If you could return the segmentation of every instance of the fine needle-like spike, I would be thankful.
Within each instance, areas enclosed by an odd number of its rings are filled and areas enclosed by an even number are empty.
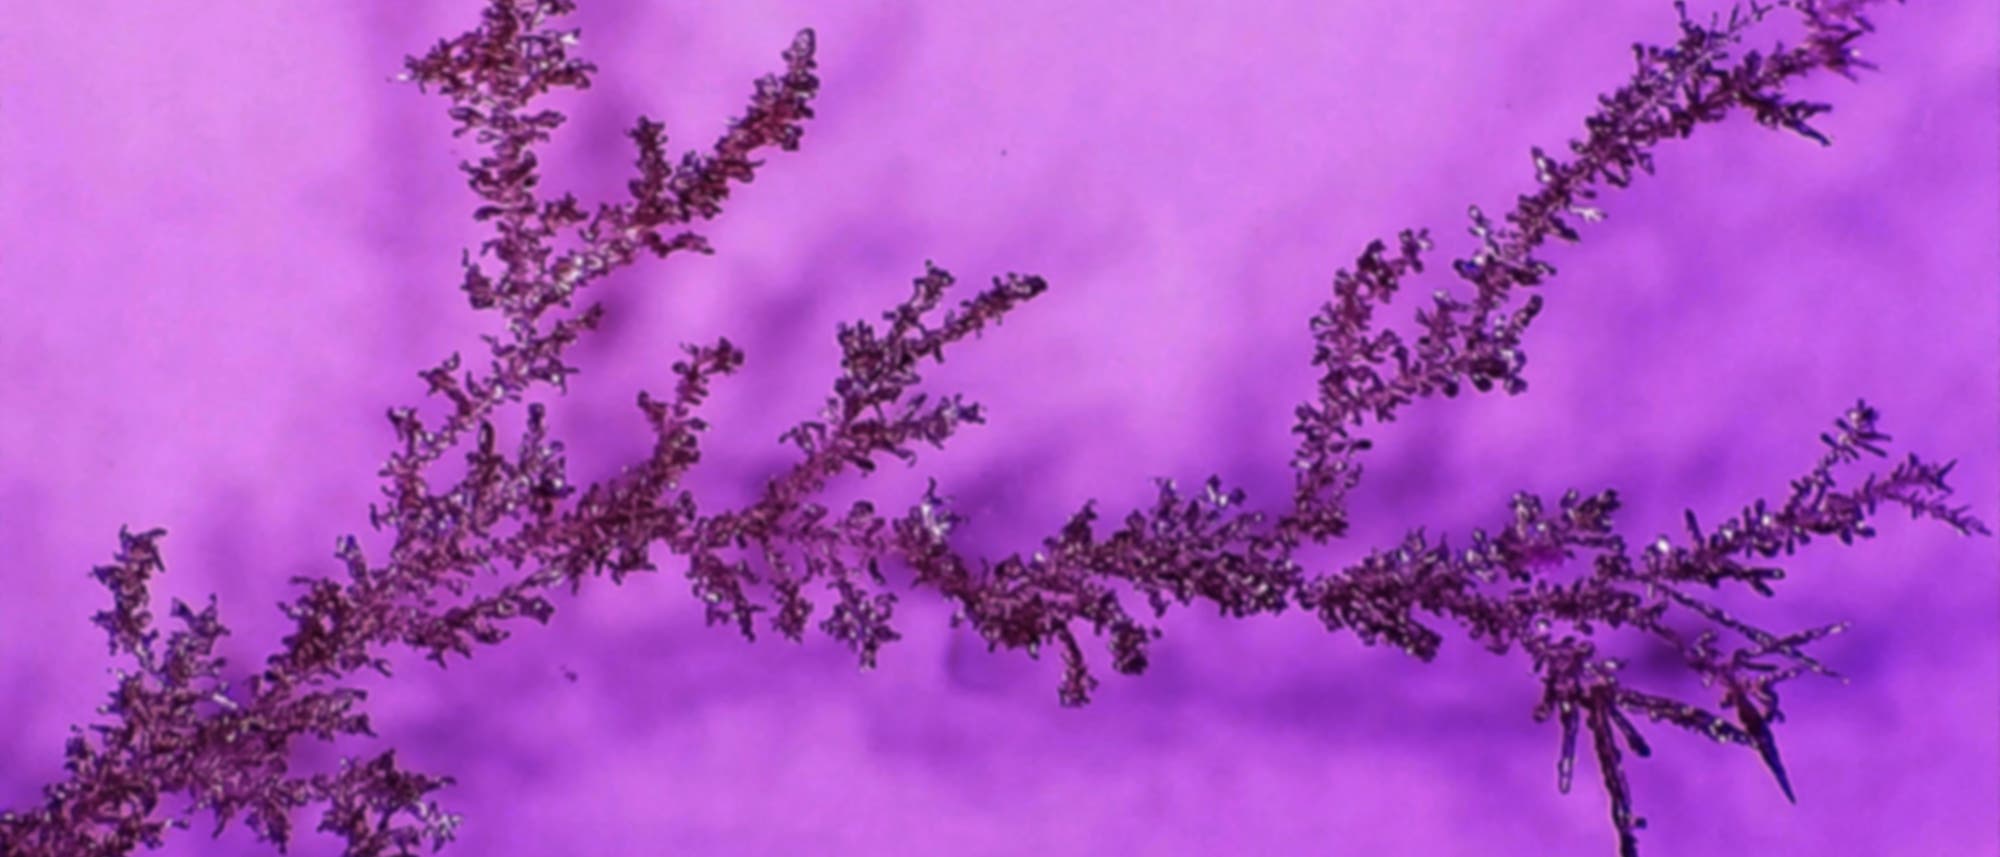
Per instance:
[[[1643,758],[1650,757],[1651,751],[1650,747],[1638,730],[1614,703],[1606,705],[1606,713],[1612,721],[1620,730],[1628,745],[1636,755]]]
[[[1774,736],[1767,721],[1740,690],[1732,695],[1734,704],[1745,731],[1749,734],[1767,768],[1772,772],[1785,796],[1789,802],[1796,804],[1796,798],[1781,760]]]
[[[1560,794],[1568,794],[1572,784],[1576,743],[1579,719],[1577,708],[1573,702],[1565,701],[1561,705],[1562,742],[1558,767],[1558,786]]]

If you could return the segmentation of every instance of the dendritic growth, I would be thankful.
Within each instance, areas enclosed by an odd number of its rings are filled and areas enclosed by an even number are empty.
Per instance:
[[[1784,570],[1763,563],[1826,536],[1851,544],[1886,504],[1967,534],[1991,534],[1966,508],[1946,505],[1950,469],[1913,455],[1856,483],[1834,471],[1887,453],[1878,412],[1859,401],[1819,438],[1826,449],[1780,501],[1758,500],[1706,532],[1690,511],[1683,540],[1660,536],[1635,553],[1613,527],[1619,494],[1516,495],[1498,527],[1454,541],[1419,530],[1345,568],[1309,569],[1300,552],[1348,534],[1348,499],[1373,443],[1358,432],[1427,397],[1526,392],[1527,334],[1545,301],[1522,294],[1557,274],[1535,252],[1601,218],[1598,192],[1653,172],[1652,148],[1735,114],[1827,144],[1810,122],[1830,107],[1789,97],[1785,87],[1822,70],[1849,77],[1865,67],[1852,45],[1871,29],[1867,0],[1790,0],[1696,22],[1679,2],[1679,36],[1670,46],[1635,46],[1632,79],[1602,98],[1566,157],[1532,149],[1536,186],[1498,220],[1470,208],[1475,252],[1444,267],[1472,288],[1467,298],[1439,288],[1418,311],[1414,339],[1378,327],[1374,314],[1425,269],[1430,233],[1412,228],[1366,246],[1310,322],[1318,387],[1295,411],[1292,497],[1267,508],[1213,476],[1192,493],[1162,479],[1154,502],[1110,526],[1088,502],[1029,554],[967,557],[951,539],[961,518],[935,482],[901,514],[859,500],[838,511],[818,502],[833,479],[944,446],[964,426],[985,421],[978,403],[919,390],[922,368],[1052,288],[1041,276],[1004,273],[970,295],[946,269],[927,263],[900,304],[836,330],[842,360],[823,409],[780,436],[800,457],[741,508],[705,508],[684,483],[702,457],[702,403],[746,358],[729,339],[684,347],[670,395],[635,394],[654,447],[615,479],[574,487],[544,404],[527,404],[523,430],[504,442],[494,417],[541,385],[565,389],[567,350],[601,323],[602,305],[575,306],[587,288],[641,253],[716,252],[694,226],[719,216],[736,185],[752,181],[765,151],[797,149],[818,91],[815,32],[804,29],[782,53],[783,71],[757,80],[747,109],[710,148],[669,158],[662,124],[641,116],[629,135],[638,151],[630,201],[586,210],[573,195],[543,196],[534,148],[565,122],[563,114],[529,105],[554,88],[586,88],[596,67],[569,55],[578,37],[548,24],[575,8],[569,0],[489,0],[479,27],[408,60],[404,79],[451,101],[450,116],[488,152],[462,166],[493,236],[461,259],[469,306],[505,318],[479,370],[454,354],[418,375],[452,409],[434,426],[408,406],[387,411],[400,445],[380,470],[385,500],[369,520],[396,537],[387,557],[371,560],[351,534],[335,544],[346,578],[298,578],[283,647],[237,685],[214,646],[226,631],[214,602],[199,610],[175,600],[164,637],[149,609],[163,530],[122,531],[114,563],[95,570],[113,605],[96,616],[114,655],[130,659],[97,726],[76,729],[66,748],[67,780],[48,786],[41,807],[0,816],[0,853],[25,857],[122,856],[211,811],[219,832],[236,818],[281,850],[292,841],[291,812],[314,804],[351,857],[404,854],[449,843],[461,821],[430,798],[454,780],[403,769],[393,749],[308,777],[287,772],[300,737],[373,736],[354,673],[390,673],[386,650],[406,646],[441,664],[507,638],[516,620],[552,621],[555,589],[655,570],[654,550],[680,557],[707,621],[755,639],[760,624],[795,642],[812,626],[849,647],[865,669],[900,636],[885,566],[906,567],[993,649],[1056,650],[1063,662],[1058,701],[1083,706],[1100,684],[1085,660],[1083,635],[1102,636],[1118,673],[1143,674],[1167,612],[1203,602],[1236,619],[1301,609],[1326,627],[1432,660],[1453,626],[1498,656],[1524,650],[1542,690],[1533,717],[1558,723],[1557,789],[1572,788],[1579,740],[1588,732],[1621,855],[1637,855],[1638,816],[1624,754],[1651,755],[1637,719],[1752,749],[1788,799],[1794,792],[1776,741],[1780,683],[1805,674],[1836,675],[1804,649],[1845,624],[1777,634],[1741,621],[1698,593],[1735,583],[1772,597]],[[1626,685],[1623,660],[1599,653],[1598,634],[1623,627],[1664,642],[1720,698],[1713,709]],[[1800,15],[1806,34],[1800,45],[1736,54],[1750,28],[1781,8]],[[441,491],[427,479],[433,464],[463,449],[465,476]],[[1550,572],[1581,560],[1589,572],[1559,584]],[[161,810],[170,795],[191,799],[183,818]],[[476,596],[470,584],[490,573],[506,583]],[[568,230],[579,247],[557,254],[550,239]],[[1144,609],[1127,610],[1121,586],[1145,598]]]

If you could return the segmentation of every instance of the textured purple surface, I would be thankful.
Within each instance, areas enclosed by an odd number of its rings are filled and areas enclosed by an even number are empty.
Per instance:
[[[598,85],[552,99],[572,119],[545,151],[545,188],[594,201],[623,195],[633,115],[661,117],[680,148],[712,141],[799,26],[818,28],[824,91],[800,153],[778,155],[709,232],[719,255],[639,263],[596,287],[611,313],[554,417],[580,483],[608,476],[651,444],[632,391],[669,389],[679,344],[730,335],[751,357],[708,406],[710,456],[694,482],[707,504],[741,501],[790,458],[776,434],[817,410],[836,370],[835,324],[892,306],[929,258],[973,284],[1010,269],[1046,275],[1052,288],[926,379],[986,404],[990,420],[909,471],[842,488],[900,508],[934,475],[972,521],[963,536],[990,556],[1030,548],[1091,496],[1110,519],[1152,499],[1151,477],[1222,477],[1268,507],[1288,497],[1291,408],[1313,394],[1307,319],[1368,239],[1430,226],[1442,259],[1467,255],[1466,204],[1497,211],[1532,186],[1528,147],[1557,148],[1630,68],[1630,42],[1671,40],[1673,11],[1663,2],[1164,3],[896,4],[800,2],[589,4],[576,18]],[[61,741],[110,688],[90,567],[109,561],[119,524],[168,529],[159,598],[220,596],[233,663],[253,664],[276,645],[291,574],[334,575],[333,536],[361,532],[392,437],[382,409],[418,399],[417,371],[489,329],[456,292],[458,248],[480,241],[443,100],[388,82],[404,57],[473,25],[477,3],[130,4],[26,3],[0,20],[0,413],[0,807],[25,807],[61,770]],[[1603,789],[1587,775],[1567,798],[1554,793],[1557,729],[1528,719],[1537,692],[1526,662],[1451,637],[1436,664],[1326,633],[1307,615],[1235,623],[1193,609],[1171,614],[1148,675],[1107,680],[1090,708],[1056,706],[1057,665],[986,651],[928,592],[905,598],[898,642],[870,674],[824,637],[799,646],[707,628],[670,559],[663,574],[561,600],[556,621],[443,671],[404,652],[372,702],[378,730],[415,767],[460,778],[441,798],[466,818],[457,855],[1610,854]],[[1345,562],[1420,525],[1453,537],[1502,524],[1511,492],[1620,489],[1622,533],[1635,543],[1781,492],[1820,452],[1814,438],[1859,395],[1882,409],[1894,452],[1958,459],[1959,501],[1992,524],[2000,469],[2000,24],[1983,1],[1887,7],[1863,50],[1883,72],[1802,90],[1833,104],[1830,149],[1738,119],[1661,150],[1659,175],[1604,200],[1610,218],[1546,257],[1560,269],[1527,342],[1529,393],[1421,403],[1373,436],[1351,539],[1318,558]],[[1996,543],[1889,515],[1871,543],[1808,547],[1774,601],[1722,596],[1774,631],[1854,619],[1818,653],[1854,681],[1787,684],[1780,740],[1801,803],[1789,807],[1752,754],[1655,727],[1655,757],[1631,766],[1647,854],[1986,855],[2000,849],[2000,646]],[[240,827],[213,842],[199,823],[163,854],[266,854]],[[1433,269],[1387,315],[1400,330],[1430,288],[1463,286]],[[1639,660],[1658,688],[1713,704],[1713,694]],[[308,835],[295,854],[330,854],[333,841]],[[1780,20],[1751,45],[1797,32]]]

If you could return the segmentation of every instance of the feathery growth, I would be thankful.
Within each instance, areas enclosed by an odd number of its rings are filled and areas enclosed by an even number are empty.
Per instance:
[[[1777,634],[1740,621],[1698,593],[1736,583],[1770,597],[1784,570],[1762,563],[1821,538],[1866,538],[1885,503],[1968,534],[1989,532],[1962,507],[1946,506],[1950,468],[1912,455],[1854,485],[1834,471],[1885,451],[1878,412],[1859,401],[1820,439],[1826,450],[1778,502],[1761,500],[1706,531],[1690,511],[1682,543],[1663,537],[1635,552],[1613,528],[1619,495],[1515,496],[1503,527],[1454,543],[1421,530],[1345,569],[1308,569],[1297,554],[1347,534],[1347,502],[1372,443],[1356,431],[1424,398],[1527,389],[1525,339],[1544,299],[1520,295],[1556,273],[1534,254],[1552,237],[1576,242],[1603,185],[1621,188],[1653,169],[1652,148],[1737,113],[1826,144],[1809,122],[1830,108],[1786,96],[1787,85],[1825,70],[1852,79],[1870,0],[1784,0],[1697,23],[1679,2],[1679,38],[1667,47],[1636,46],[1632,80],[1604,97],[1565,157],[1534,149],[1537,186],[1498,221],[1471,208],[1477,250],[1448,269],[1473,287],[1469,299],[1436,290],[1411,342],[1375,321],[1434,245],[1424,229],[1373,242],[1333,282],[1333,297],[1310,321],[1320,382],[1297,412],[1292,498],[1261,511],[1215,477],[1190,494],[1162,480],[1155,503],[1107,529],[1088,503],[1028,556],[967,557],[951,543],[959,517],[934,482],[914,507],[891,515],[862,500],[838,511],[816,501],[835,478],[943,444],[984,413],[976,403],[918,390],[921,363],[984,331],[1050,287],[1041,277],[1008,273],[947,309],[957,279],[929,263],[882,320],[840,326],[841,369],[822,412],[783,433],[799,460],[741,508],[704,508],[683,484],[701,459],[702,401],[745,357],[728,339],[685,348],[671,396],[636,395],[655,445],[617,478],[580,489],[567,482],[563,443],[548,436],[546,407],[529,403],[521,436],[503,442],[494,417],[542,385],[565,389],[567,350],[602,321],[601,305],[575,309],[579,292],[641,254],[713,253],[694,225],[718,216],[736,184],[752,181],[764,152],[797,148],[817,90],[814,32],[802,30],[783,54],[784,71],[758,80],[748,108],[709,149],[670,159],[661,124],[642,117],[630,134],[639,154],[629,202],[585,208],[574,196],[540,194],[535,152],[565,117],[530,105],[555,87],[586,88],[596,67],[569,55],[578,33],[549,28],[571,0],[490,0],[479,27],[408,61],[405,78],[452,101],[450,117],[489,151],[463,168],[495,235],[463,260],[463,289],[473,309],[499,312],[509,333],[485,339],[491,359],[474,371],[456,353],[419,375],[453,409],[433,426],[409,406],[388,410],[400,445],[383,468],[385,502],[369,519],[396,537],[388,557],[370,560],[351,535],[338,542],[345,578],[297,578],[304,591],[282,609],[295,628],[262,666],[235,685],[214,647],[227,631],[216,608],[171,604],[172,632],[156,627],[147,586],[162,571],[161,530],[122,531],[115,562],[94,571],[114,602],[93,619],[138,671],[122,673],[99,723],[66,744],[67,774],[35,809],[0,814],[0,854],[23,857],[122,856],[209,811],[219,832],[236,818],[281,850],[293,840],[293,812],[315,805],[350,857],[403,854],[448,843],[461,820],[432,799],[452,778],[406,770],[391,749],[306,777],[289,770],[302,737],[374,736],[355,672],[389,673],[388,649],[408,646],[440,664],[504,640],[521,617],[549,622],[556,589],[658,569],[648,555],[657,547],[680,557],[707,619],[754,640],[760,625],[798,642],[811,626],[850,647],[864,668],[899,636],[884,566],[906,566],[994,649],[1056,650],[1063,662],[1059,701],[1083,706],[1100,683],[1086,665],[1084,632],[1104,638],[1117,672],[1143,674],[1169,608],[1203,601],[1236,618],[1302,609],[1324,625],[1431,660],[1453,626],[1497,655],[1525,651],[1543,692],[1534,717],[1559,723],[1558,789],[1571,788],[1579,737],[1588,732],[1621,855],[1635,855],[1640,828],[1623,754],[1650,755],[1636,720],[1664,723],[1754,751],[1789,799],[1793,790],[1777,746],[1778,684],[1806,673],[1835,674],[1805,650],[1842,624]],[[1619,659],[1599,654],[1596,632],[1625,627],[1666,642],[1720,699],[1715,709],[1627,686]],[[1798,45],[1737,53],[1750,28],[1781,8],[1802,16],[1807,37]],[[426,479],[432,465],[462,449],[466,474],[442,491]],[[1590,572],[1559,585],[1545,571],[1583,556]],[[1146,609],[1128,610],[1113,584],[1142,593]],[[571,230],[580,247],[557,254],[550,239]],[[476,596],[471,583],[491,573],[506,583]],[[182,817],[162,810],[168,795],[191,802]]]

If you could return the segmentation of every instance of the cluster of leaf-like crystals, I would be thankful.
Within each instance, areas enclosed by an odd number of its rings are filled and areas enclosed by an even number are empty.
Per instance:
[[[209,653],[224,629],[213,604],[198,613],[176,602],[172,614],[188,627],[169,636],[165,654],[155,652],[146,581],[162,569],[155,543],[164,530],[125,535],[117,563],[96,572],[114,594],[114,608],[95,619],[111,635],[113,652],[137,659],[141,672],[122,675],[105,713],[117,719],[69,741],[68,780],[46,788],[44,805],[30,812],[0,814],[0,852],[12,857],[124,855],[186,821],[162,817],[161,796],[178,793],[191,797],[189,812],[213,810],[220,829],[240,814],[256,834],[282,848],[292,840],[290,812],[315,803],[326,806],[319,829],[343,837],[349,857],[410,853],[451,840],[458,819],[424,798],[452,780],[402,770],[392,752],[342,761],[339,772],[300,778],[286,775],[296,737],[374,734],[358,709],[366,694],[337,683],[360,668],[389,672],[384,645],[410,645],[444,664],[444,655],[506,638],[499,622],[523,615],[547,622],[554,607],[536,591],[550,581],[540,576],[511,584],[498,595],[446,606],[444,596],[465,596],[471,579],[502,557],[518,564],[562,547],[550,536],[573,489],[565,483],[561,443],[546,438],[544,406],[530,405],[526,429],[511,460],[499,454],[492,413],[540,383],[561,388],[574,369],[563,362],[564,351],[602,318],[600,305],[544,325],[549,309],[569,306],[576,289],[633,260],[637,249],[710,252],[704,239],[689,231],[665,238],[660,230],[716,217],[733,184],[752,180],[762,148],[795,149],[816,88],[813,33],[802,31],[784,54],[786,72],[758,80],[749,108],[709,150],[667,163],[659,124],[642,118],[633,134],[641,156],[631,204],[603,206],[586,218],[573,196],[541,202],[533,147],[563,122],[560,112],[526,110],[530,101],[556,87],[587,88],[594,65],[567,57],[577,33],[549,30],[546,21],[574,10],[570,0],[490,0],[479,27],[410,61],[403,79],[437,89],[455,103],[449,114],[493,152],[462,167],[483,202],[474,218],[496,221],[497,236],[481,247],[505,266],[496,279],[467,257],[463,287],[475,309],[499,308],[507,321],[507,338],[485,337],[493,355],[489,373],[460,375],[457,354],[419,375],[454,407],[440,427],[427,427],[414,408],[391,408],[389,418],[403,447],[385,466],[387,509],[370,509],[373,526],[394,528],[396,539],[388,562],[372,567],[353,536],[336,543],[348,580],[297,578],[306,591],[281,608],[296,627],[239,694],[220,679],[224,660]],[[575,573],[594,567],[628,568],[643,561],[644,549],[608,540],[566,555]],[[448,491],[431,492],[423,471],[476,432],[464,479]],[[699,400],[699,376],[731,358],[726,345],[679,389],[680,413]],[[550,236],[586,222],[580,248],[551,261]],[[692,455],[691,442],[661,453]],[[642,393],[641,402],[657,418],[665,416]]]
[[[458,820],[424,798],[453,780],[400,771],[390,750],[359,764],[344,761],[341,772],[300,777],[288,774],[292,737],[306,733],[328,741],[339,735],[373,735],[366,716],[355,711],[364,694],[344,687],[295,693],[291,686],[255,681],[248,700],[233,694],[221,675],[227,660],[214,654],[215,643],[226,634],[213,601],[199,612],[175,599],[170,613],[183,627],[167,635],[163,651],[148,609],[150,579],[165,570],[155,543],[165,532],[156,529],[136,534],[123,530],[116,564],[97,568],[94,575],[114,592],[114,606],[93,618],[108,634],[112,654],[130,656],[141,668],[135,673],[118,672],[118,685],[99,712],[116,720],[77,732],[67,743],[64,760],[71,779],[46,787],[44,806],[24,814],[0,813],[0,852],[13,857],[108,857],[129,854],[136,846],[159,847],[168,827],[187,828],[185,819],[158,817],[163,796],[183,793],[191,799],[188,812],[213,811],[218,834],[238,814],[257,835],[282,847],[291,837],[291,811],[317,802],[329,806],[319,828],[347,838],[349,854],[409,853],[421,843],[448,841]]]
[[[1543,305],[1538,295],[1513,308],[1514,289],[1539,286],[1555,269],[1531,255],[1550,236],[1578,240],[1567,217],[1596,221],[1595,184],[1623,185],[1652,166],[1650,147],[1746,107],[1758,121],[1826,142],[1806,121],[1828,107],[1785,97],[1787,82],[1821,69],[1850,76],[1867,0],[1789,0],[1808,25],[1803,45],[1729,61],[1745,30],[1776,7],[1757,6],[1699,26],[1680,8],[1680,39],[1670,48],[1635,46],[1635,77],[1601,101],[1567,162],[1533,150],[1539,190],[1520,198],[1503,227],[1471,208],[1477,253],[1450,266],[1476,290],[1468,301],[1436,290],[1413,343],[1373,322],[1433,243],[1422,229],[1368,245],[1311,323],[1321,375],[1315,400],[1297,408],[1293,501],[1276,514],[1252,510],[1213,476],[1193,498],[1161,479],[1156,502],[1103,534],[1089,502],[1028,557],[968,558],[951,543],[959,519],[933,482],[912,509],[889,516],[862,500],[837,513],[812,499],[845,472],[872,473],[883,455],[912,463],[917,443],[940,447],[964,425],[984,421],[978,404],[918,391],[920,366],[1048,288],[1041,278],[1010,273],[940,315],[953,276],[930,263],[880,329],[864,321],[840,326],[841,372],[821,413],[780,435],[802,458],[742,508],[706,511],[681,483],[701,458],[699,405],[745,358],[729,340],[686,348],[671,398],[636,397],[655,447],[616,478],[578,490],[566,481],[562,443],[547,436],[545,405],[533,402],[511,455],[503,455],[492,413],[538,384],[564,387],[564,351],[599,322],[601,306],[543,324],[583,286],[648,250],[711,252],[701,235],[671,229],[716,216],[733,183],[752,180],[758,149],[794,149],[817,87],[810,30],[785,51],[786,72],[759,80],[749,109],[708,152],[669,162],[660,124],[642,118],[631,135],[639,151],[631,202],[584,214],[573,196],[541,201],[532,150],[564,117],[526,105],[553,86],[587,87],[593,66],[566,56],[576,33],[546,30],[545,19],[571,11],[568,0],[490,0],[482,27],[408,62],[409,78],[452,99],[452,116],[493,153],[464,167],[498,234],[481,249],[506,265],[497,278],[467,258],[463,286],[474,308],[500,310],[510,336],[489,338],[490,372],[461,375],[458,354],[419,374],[453,409],[436,429],[407,407],[388,413],[402,446],[382,470],[388,504],[370,517],[397,536],[387,562],[372,566],[351,535],[336,543],[348,580],[301,579],[307,590],[283,609],[297,627],[241,696],[230,694],[210,649],[223,631],[214,609],[173,608],[186,627],[156,656],[145,582],[159,567],[155,531],[125,537],[118,564],[98,571],[115,604],[97,620],[143,672],[122,678],[99,743],[72,739],[68,781],[51,787],[42,810],[0,817],[0,847],[9,855],[117,855],[160,838],[159,796],[184,791],[223,824],[240,812],[259,835],[283,846],[292,808],[326,803],[321,828],[345,837],[349,856],[399,854],[449,839],[458,820],[424,798],[450,781],[403,771],[389,752],[310,779],[285,776],[293,737],[369,733],[360,691],[335,684],[363,667],[388,673],[383,648],[400,643],[437,661],[506,639],[509,621],[552,618],[551,590],[653,569],[655,547],[679,556],[707,619],[754,638],[759,613],[785,638],[801,641],[821,589],[829,605],[818,629],[853,649],[865,669],[899,636],[883,566],[903,564],[995,649],[1061,650],[1060,702],[1085,705],[1096,687],[1079,633],[1106,637],[1114,669],[1141,674],[1162,631],[1126,611],[1115,583],[1142,594],[1155,620],[1200,599],[1237,618],[1301,608],[1326,626],[1432,659],[1452,622],[1497,655],[1523,648],[1544,691],[1534,715],[1560,723],[1559,789],[1570,788],[1579,730],[1589,729],[1623,855],[1635,855],[1637,828],[1621,750],[1649,754],[1631,714],[1754,749],[1791,795],[1770,725],[1781,720],[1775,685],[1807,672],[1832,673],[1801,649],[1841,625],[1777,635],[1740,621],[1687,590],[1738,581],[1767,596],[1783,571],[1747,562],[1793,551],[1815,536],[1871,537],[1868,520],[1884,502],[1973,534],[1987,531],[1963,509],[1944,506],[1949,468],[1916,459],[1838,491],[1832,469],[1882,451],[1875,410],[1858,403],[1823,440],[1829,449],[1780,505],[1758,501],[1708,534],[1688,512],[1685,547],[1661,537],[1635,559],[1612,527],[1618,495],[1569,492],[1551,509],[1535,495],[1515,495],[1506,526],[1457,549],[1421,529],[1345,568],[1309,572],[1294,555],[1347,532],[1346,500],[1372,442],[1351,431],[1425,397],[1526,388],[1523,335]],[[1668,643],[1709,686],[1721,685],[1720,712],[1624,686],[1619,659],[1599,655],[1593,633],[1626,626]],[[473,433],[464,476],[448,491],[432,491],[424,473]],[[519,575],[481,595],[470,584],[504,559]],[[1560,585],[1547,572],[1588,552],[1591,572]],[[548,238],[575,227],[582,246],[556,256]],[[1664,620],[1678,610],[1704,627],[1690,638]],[[1744,641],[1725,653],[1724,632]]]

